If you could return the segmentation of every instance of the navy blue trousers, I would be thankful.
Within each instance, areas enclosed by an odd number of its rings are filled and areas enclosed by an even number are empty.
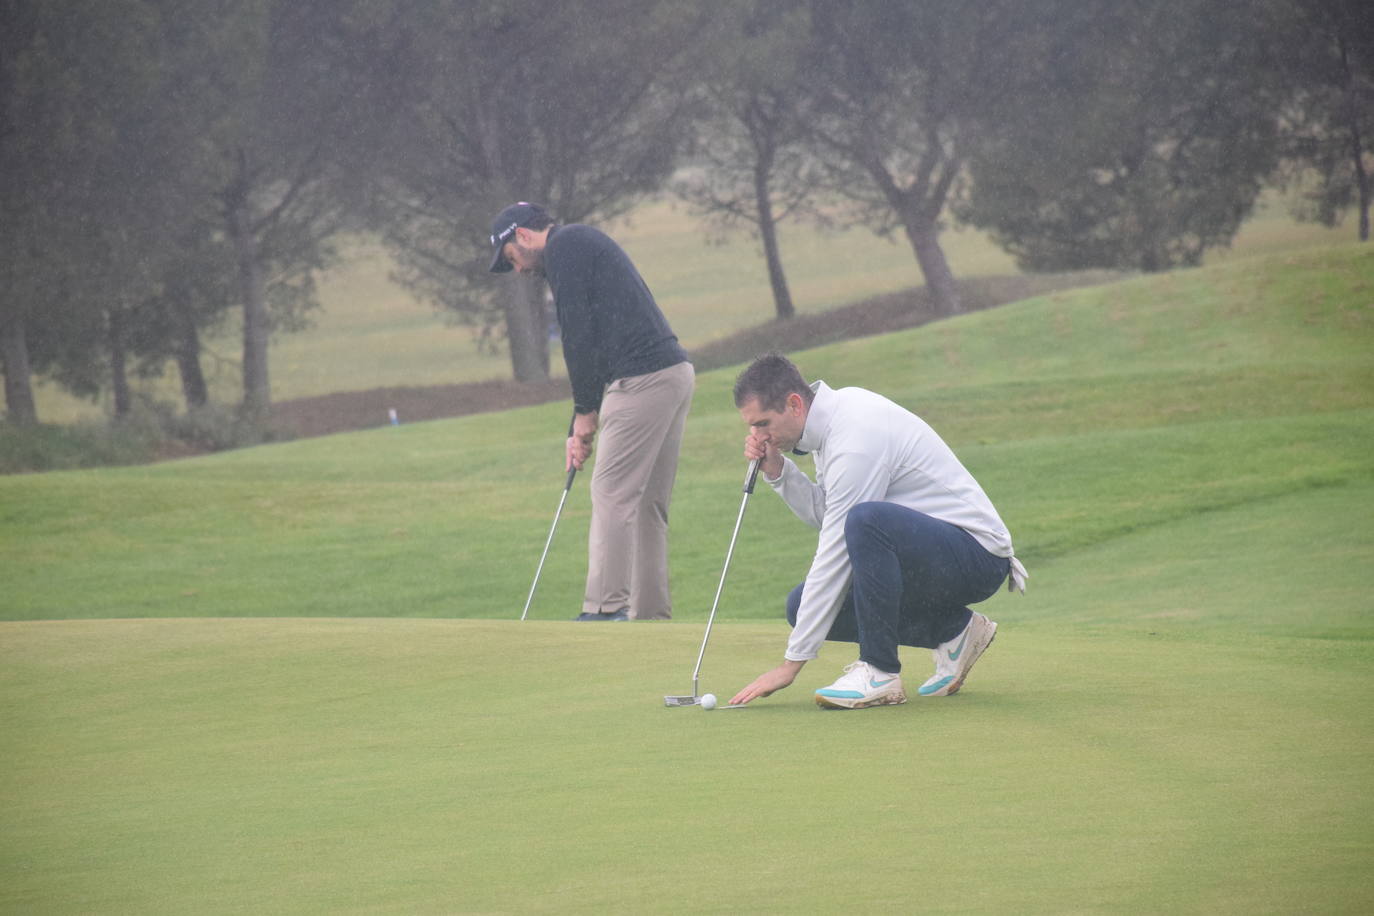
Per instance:
[[[868,502],[853,506],[846,519],[845,539],[853,571],[852,584],[826,639],[859,643],[861,660],[884,672],[900,672],[899,644],[930,649],[957,636],[968,624],[972,611],[966,606],[992,597],[1009,574],[1010,560],[990,554],[968,531],[894,503]],[[805,583],[790,592],[786,608],[788,623],[794,626]]]

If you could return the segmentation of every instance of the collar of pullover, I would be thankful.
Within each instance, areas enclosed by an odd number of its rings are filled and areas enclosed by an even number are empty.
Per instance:
[[[802,435],[796,446],[796,450],[802,453],[810,453],[821,447],[827,434],[833,417],[835,392],[819,379],[811,387],[814,393],[814,398],[809,408]]]

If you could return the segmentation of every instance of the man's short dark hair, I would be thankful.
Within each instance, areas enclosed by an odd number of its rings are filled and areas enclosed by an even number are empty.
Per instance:
[[[735,405],[738,409],[751,399],[757,399],[761,408],[768,411],[781,412],[785,409],[788,396],[794,393],[800,395],[809,407],[815,394],[796,366],[784,356],[775,351],[756,358],[737,378],[734,388]]]

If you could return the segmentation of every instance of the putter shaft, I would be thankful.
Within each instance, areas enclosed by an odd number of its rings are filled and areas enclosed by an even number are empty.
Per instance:
[[[712,606],[693,674],[693,698],[699,695],[699,676],[705,651],[727,575],[750,494],[752,493],[761,462],[757,458],[749,464],[743,489],[743,495],[718,586]]]
[[[533,582],[520,618],[521,622],[525,620],[532,602],[559,520],[572,485],[577,468],[571,468],[568,472],[565,486],[556,511],[552,525],[537,567]]]

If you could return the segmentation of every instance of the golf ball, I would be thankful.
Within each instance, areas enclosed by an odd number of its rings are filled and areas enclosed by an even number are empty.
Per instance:
[[[707,693],[701,697],[700,704],[704,710],[709,710],[714,709],[717,705],[717,700],[714,694]]]

